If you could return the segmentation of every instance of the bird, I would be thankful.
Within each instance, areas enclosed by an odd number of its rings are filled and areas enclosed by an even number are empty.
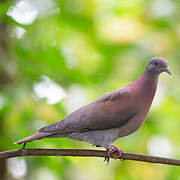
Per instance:
[[[66,117],[60,121],[47,126],[42,128],[35,134],[15,142],[15,144],[20,144],[24,143],[24,148],[27,142],[29,142],[45,138],[67,138],[80,141],[87,142],[95,146],[105,148],[107,152],[107,156],[105,159],[108,163],[110,158],[113,153],[116,153],[116,158],[120,158],[124,151],[113,145],[112,144],[115,140],[122,137],[127,136],[133,133],[139,129],[144,122],[150,110],[151,105],[155,95],[157,87],[159,75],[163,72],[165,72],[172,76],[171,72],[168,68],[168,63],[166,59],[161,57],[152,57],[146,67],[144,73],[136,80],[131,83],[111,92],[109,92],[98,98],[89,104],[85,105],[71,113]]]

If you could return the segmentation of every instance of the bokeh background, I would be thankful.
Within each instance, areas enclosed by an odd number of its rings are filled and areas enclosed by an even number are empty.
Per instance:
[[[0,0],[0,151],[22,148],[12,142],[37,132],[39,128],[60,120],[74,110],[90,102],[107,92],[118,88],[138,78],[142,73],[149,59],[155,56],[162,56],[168,60],[170,69],[174,73],[171,77],[164,73],[160,77],[158,89],[151,111],[143,127],[135,133],[127,137],[121,138],[114,143],[126,152],[155,155],[165,157],[180,158],[180,18],[180,0],[155,0],[149,1],[143,0],[51,0]],[[132,180],[180,180],[180,168],[171,166],[150,164],[141,162],[112,160],[108,167],[101,158],[52,157],[24,157],[0,161],[0,180],[7,180],[47,180],[88,180],[92,179],[101,180],[117,180],[121,179]],[[40,141],[36,141],[28,144],[28,148],[92,148],[89,144],[65,139],[45,139]]]

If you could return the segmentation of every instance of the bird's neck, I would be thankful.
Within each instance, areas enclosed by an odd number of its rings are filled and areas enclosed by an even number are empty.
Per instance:
[[[139,99],[144,102],[148,102],[146,103],[150,106],[154,97],[157,87],[158,80],[159,74],[154,73],[150,71],[145,71],[141,77],[137,80],[130,84],[130,88],[134,91]]]
[[[134,82],[134,84],[135,86],[143,88],[144,91],[144,89],[149,90],[147,89],[152,90],[156,90],[158,81],[159,74],[151,72],[152,71],[145,71],[141,77],[137,80]]]

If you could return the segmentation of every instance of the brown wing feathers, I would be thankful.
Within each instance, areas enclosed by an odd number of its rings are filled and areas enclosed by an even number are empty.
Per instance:
[[[131,90],[127,89],[123,88],[125,89],[120,89],[106,94],[98,99],[92,103],[83,107],[72,113],[64,119],[61,121],[43,128],[38,131],[40,132],[46,132],[63,133],[79,131],[101,130],[113,128],[122,126],[124,124],[133,117],[136,113],[135,103]]]

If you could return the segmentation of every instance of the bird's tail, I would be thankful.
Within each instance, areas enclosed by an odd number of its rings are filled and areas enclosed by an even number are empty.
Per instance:
[[[53,133],[41,132],[39,132],[31,136],[29,136],[16,142],[13,143],[15,144],[22,144],[23,143],[32,141],[44,138],[49,136]]]

